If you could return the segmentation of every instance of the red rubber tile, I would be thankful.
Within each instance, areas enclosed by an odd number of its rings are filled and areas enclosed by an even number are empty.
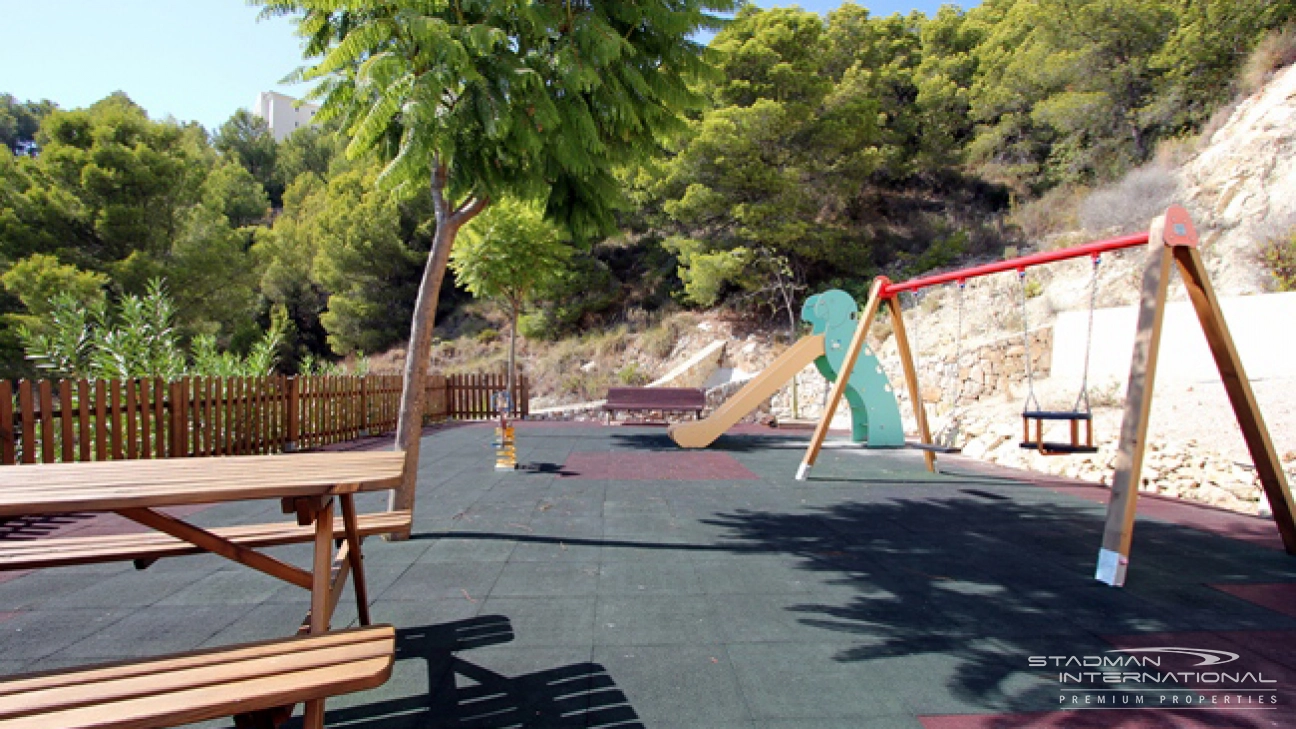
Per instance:
[[[728,454],[712,452],[680,452],[649,453],[572,453],[562,467],[564,478],[610,480],[663,481],[752,480],[759,478]]]
[[[21,614],[20,612],[13,611],[11,612],[0,612],[0,622],[3,622],[7,620],[17,616]]]
[[[1239,598],[1284,614],[1296,618],[1296,583],[1269,583],[1267,584],[1214,584],[1209,586]]]

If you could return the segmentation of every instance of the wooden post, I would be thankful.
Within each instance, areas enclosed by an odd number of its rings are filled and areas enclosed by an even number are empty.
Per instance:
[[[16,435],[14,430],[13,395],[12,383],[7,379],[0,382],[0,465],[16,465]]]
[[[292,452],[298,449],[300,426],[300,412],[299,377],[289,377],[287,381],[286,412],[287,428],[286,441],[284,447],[284,452]]]
[[[1278,455],[1268,432],[1200,255],[1196,248],[1179,246],[1172,249],[1176,262],[1214,358],[1271,509],[1272,515],[1288,554],[1296,555],[1296,507]]]
[[[926,415],[913,354],[904,324],[899,296],[891,296],[886,299],[906,383],[913,407],[919,433],[922,443],[932,445],[932,439]],[[935,472],[935,453],[931,451],[924,451],[924,461],[929,472]]]
[[[1155,374],[1173,256],[1169,248],[1173,245],[1196,245],[1196,234],[1182,209],[1174,207],[1152,221],[1142,283],[1139,314],[1112,488],[1095,578],[1114,587],[1124,585],[1130,552],[1138,492],[1155,380]],[[1172,227],[1170,240],[1166,236],[1167,216],[1178,219],[1173,225],[1184,227],[1182,236]]]
[[[810,445],[796,474],[796,479],[802,482],[806,479],[817,458],[827,435],[834,413],[842,398],[859,355],[863,349],[872,320],[876,315],[881,303],[881,292],[887,281],[884,277],[878,277],[873,283],[865,307],[858,320],[855,333],[847,349],[841,370],[837,375],[824,412],[816,428]]]

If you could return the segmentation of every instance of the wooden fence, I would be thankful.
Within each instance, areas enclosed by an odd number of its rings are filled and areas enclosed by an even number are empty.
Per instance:
[[[169,382],[160,379],[73,381],[0,381],[0,465],[100,460],[258,454],[314,448],[396,430],[403,376],[396,375],[237,378],[191,377]],[[479,419],[493,416],[492,394],[506,388],[504,375],[429,375],[424,398],[424,422],[437,422],[447,419]],[[515,386],[513,417],[528,415],[529,384],[523,376]]]

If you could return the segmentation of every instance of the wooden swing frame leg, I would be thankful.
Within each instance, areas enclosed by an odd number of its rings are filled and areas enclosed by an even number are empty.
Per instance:
[[[1140,310],[1116,466],[1096,574],[1097,580],[1116,587],[1125,583],[1130,554],[1138,491],[1145,449],[1171,266],[1176,263],[1215,361],[1272,510],[1273,517],[1287,553],[1296,555],[1296,507],[1275,449],[1260,412],[1196,244],[1198,239],[1186,210],[1175,205],[1151,224],[1148,253],[1144,270]]]
[[[932,446],[933,442],[926,416],[925,404],[922,399],[915,361],[904,323],[899,296],[887,297],[886,301],[908,391],[913,408],[921,442],[927,446]],[[936,472],[936,454],[929,450],[923,450],[925,466],[929,472]]]
[[[867,302],[861,314],[854,334],[847,348],[841,368],[830,392],[827,404],[796,474],[796,480],[804,482],[817,459],[827,435],[832,419],[843,396],[851,375],[866,341],[868,332],[882,302],[881,293],[888,281],[883,277],[878,277],[872,284]]]

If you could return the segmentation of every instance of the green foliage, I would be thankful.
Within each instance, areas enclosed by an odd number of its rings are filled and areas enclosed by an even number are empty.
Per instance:
[[[1260,250],[1260,259],[1274,278],[1278,291],[1287,292],[1296,291],[1296,229],[1285,235],[1271,240]]]
[[[626,386],[642,386],[647,384],[652,381],[652,377],[640,367],[638,362],[631,361],[617,371],[616,378],[619,383]]]
[[[70,265],[62,264],[53,256],[38,253],[16,263],[0,277],[0,281],[8,292],[16,296],[26,308],[26,315],[11,315],[12,322],[38,332],[45,318],[53,313],[55,299],[60,293],[83,307],[91,307],[104,300],[104,287],[109,279],[102,274],[82,270]]]
[[[213,145],[226,159],[242,166],[264,189],[276,206],[280,204],[285,182],[279,177],[277,167],[278,148],[265,120],[241,108],[218,129],[213,139]]]
[[[174,379],[186,374],[256,376],[270,374],[275,366],[275,353],[287,323],[286,317],[275,316],[271,327],[244,358],[218,351],[214,337],[207,335],[196,338],[193,344],[193,364],[189,367],[175,327],[176,308],[160,280],[153,280],[143,296],[128,295],[121,300],[112,313],[103,297],[85,303],[68,292],[57,294],[52,300],[41,332],[23,328],[19,331],[29,358],[52,376],[71,378],[132,378],[155,377]]]
[[[234,162],[226,162],[213,170],[202,185],[201,192],[204,205],[223,213],[233,227],[241,227],[253,224],[265,218],[270,208],[270,201],[262,185],[242,166]]]
[[[412,195],[426,188],[430,173],[444,167],[446,197],[450,200],[519,198],[544,200],[546,213],[580,237],[614,228],[613,212],[623,204],[613,168],[642,161],[656,150],[660,138],[679,129],[678,113],[701,102],[687,84],[705,70],[702,47],[689,37],[696,31],[721,25],[709,12],[732,10],[732,0],[689,0],[670,4],[641,0],[614,3],[555,4],[508,1],[480,3],[260,0],[270,14],[295,14],[312,63],[301,77],[321,80],[313,95],[323,101],[317,120],[337,119],[351,138],[350,155],[376,149],[388,162],[383,183]]]
[[[7,147],[15,155],[24,153],[35,143],[36,135],[42,119],[55,109],[54,104],[47,100],[39,102],[28,101],[20,103],[12,94],[0,94],[0,145]]]
[[[427,241],[421,232],[403,225],[402,206],[391,193],[375,188],[376,167],[361,167],[332,178],[327,186],[315,193],[318,198],[302,204],[314,210],[308,219],[298,221],[316,251],[310,275],[328,295],[327,308],[318,319],[328,333],[329,347],[338,354],[385,349],[405,337],[425,254],[411,245]]]
[[[562,230],[544,218],[542,210],[532,204],[506,199],[496,203],[469,224],[451,254],[450,265],[457,282],[477,298],[499,303],[513,319],[520,315],[525,304],[550,294],[564,273],[572,251]]]

